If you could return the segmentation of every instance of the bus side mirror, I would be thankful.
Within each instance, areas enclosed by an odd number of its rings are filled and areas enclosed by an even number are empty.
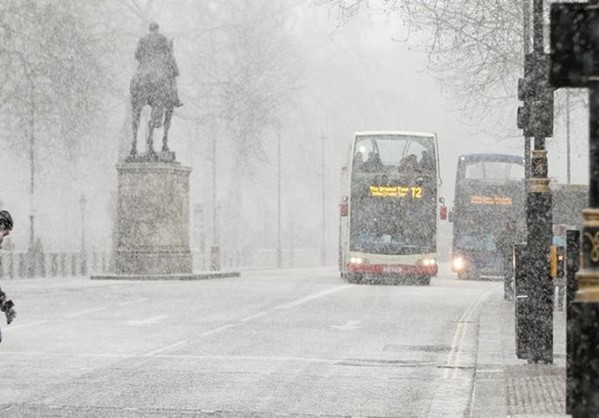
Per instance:
[[[449,222],[453,222],[453,212],[451,209],[448,213],[448,220]]]
[[[348,215],[348,197],[346,196],[344,196],[339,206],[340,206],[340,216],[343,217],[347,217]]]
[[[448,207],[444,205],[440,207],[440,219],[443,220],[447,220],[448,216]]]
[[[446,220],[448,216],[448,208],[445,204],[445,199],[442,197],[439,198],[439,203],[441,204],[440,211],[440,219],[442,220]]]

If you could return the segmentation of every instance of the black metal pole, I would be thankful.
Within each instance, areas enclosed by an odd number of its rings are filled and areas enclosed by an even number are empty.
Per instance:
[[[528,355],[531,312],[528,286],[529,276],[528,268],[530,263],[527,259],[527,248],[526,243],[516,243],[514,247],[513,259],[514,263],[514,293],[515,335],[515,342],[516,354],[519,359],[526,359]],[[530,52],[531,42],[531,5],[530,0],[523,0],[523,36],[524,62]],[[524,142],[525,174],[526,185],[529,181],[531,176],[531,138],[525,135]],[[529,209],[527,204],[526,211],[527,227],[529,223]]]
[[[580,262],[580,231],[576,230],[568,230],[566,238],[566,320],[567,326],[566,349],[566,413],[571,415],[576,395],[576,387],[574,378],[579,372],[575,370],[574,353],[574,348],[575,344],[574,339],[576,337],[574,320],[572,310],[574,298],[578,288],[576,277]]]
[[[571,395],[571,412],[574,417],[583,417],[599,416],[599,399],[597,395],[599,388],[599,314],[599,81],[589,81],[589,164],[590,168],[589,183],[589,208],[583,210],[583,226],[581,234],[581,268],[576,275],[578,286],[578,290],[572,308],[572,346],[573,364],[570,384],[577,389]]]
[[[567,183],[571,185],[571,149],[570,126],[570,92],[567,88],[566,93],[566,134],[567,156]]]
[[[525,58],[530,52],[530,0],[523,0],[523,47]],[[525,178],[528,179],[531,173],[531,137],[525,136],[524,148],[525,168]]]
[[[528,252],[530,259],[527,277],[530,282],[530,291],[528,296],[530,301],[532,312],[529,352],[527,357],[528,363],[540,363],[551,364],[553,360],[553,286],[549,270],[549,250],[552,240],[552,200],[549,186],[547,156],[544,137],[535,134],[531,165],[531,176],[527,183],[527,232]],[[544,53],[543,40],[543,0],[534,0],[533,27],[533,46],[535,55],[540,56]],[[540,83],[541,73],[536,69],[536,82]]]

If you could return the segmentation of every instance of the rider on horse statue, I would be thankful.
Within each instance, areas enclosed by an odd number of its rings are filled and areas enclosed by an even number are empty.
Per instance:
[[[156,72],[165,76],[169,79],[172,96],[171,99],[174,107],[183,106],[178,96],[177,86],[175,78],[179,76],[179,69],[173,54],[172,47],[172,42],[167,39],[163,34],[159,33],[159,24],[153,21],[149,26],[150,32],[139,40],[135,53],[135,57],[139,64],[138,73],[145,75]]]
[[[177,89],[176,78],[179,74],[179,69],[173,54],[173,42],[158,32],[159,24],[154,22],[149,25],[150,32],[139,40],[135,53],[135,57],[139,64],[137,71],[132,79],[130,87],[132,112],[132,147],[129,161],[134,161],[137,157],[137,135],[142,107],[147,105],[152,108],[146,140],[148,152],[147,156],[151,159],[156,159],[158,155],[154,152],[152,136],[154,129],[164,126],[162,152],[169,152],[168,143],[168,133],[174,108],[182,106]]]

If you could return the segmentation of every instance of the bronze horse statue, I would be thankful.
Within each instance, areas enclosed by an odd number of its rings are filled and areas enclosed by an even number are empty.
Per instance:
[[[141,113],[144,106],[149,105],[151,109],[151,115],[148,125],[146,141],[148,159],[158,160],[153,144],[153,130],[164,125],[162,152],[169,152],[168,143],[168,135],[174,108],[181,105],[178,97],[174,75],[170,73],[163,65],[153,65],[139,68],[131,80],[130,91],[132,114],[132,145],[130,159],[134,159],[137,155],[137,137]],[[170,41],[171,53],[172,58],[172,41]]]

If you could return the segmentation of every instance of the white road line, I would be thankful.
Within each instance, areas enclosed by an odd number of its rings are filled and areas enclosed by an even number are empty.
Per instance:
[[[145,301],[150,299],[148,298],[142,298],[140,299],[139,299],[123,302],[117,304],[117,305],[122,306],[124,306],[140,302]]]
[[[162,359],[172,359],[207,360],[240,361],[258,361],[271,362],[275,361],[284,362],[292,361],[310,363],[327,363],[332,364],[348,360],[345,358],[319,358],[287,356],[232,356],[181,354],[160,354],[169,350],[182,345],[187,341],[181,341],[166,347],[153,351],[144,355],[134,354],[89,353],[70,353],[48,352],[18,352],[2,351],[0,354],[8,356],[47,357],[68,357],[91,358],[131,358],[150,357]]]
[[[331,294],[348,288],[355,287],[352,285],[341,285],[334,288],[323,291],[310,295],[301,298],[272,308],[246,317],[239,320],[239,323],[232,324],[228,324],[201,334],[201,336],[206,336],[220,331],[226,329],[234,327],[242,323],[246,323],[274,312],[273,311],[290,309]]]
[[[91,358],[95,357],[104,358],[104,357],[111,358],[130,358],[139,357],[138,355],[132,354],[122,354],[100,353],[68,353],[46,352],[19,352],[1,351],[2,355],[28,356],[31,357],[82,357]]]
[[[330,294],[349,288],[354,287],[353,285],[341,285],[334,288],[330,289],[311,295],[307,296],[291,302],[273,308],[279,310],[289,309],[306,303]]]
[[[9,325],[5,328],[3,328],[3,332],[9,332],[13,330],[19,329],[31,326],[46,323],[50,321],[48,320],[41,320],[39,321],[31,322],[23,324],[13,325]]]
[[[229,328],[231,328],[235,326],[235,324],[226,324],[226,325],[210,330],[199,335],[201,336],[205,336],[213,334]]]
[[[162,315],[139,320],[132,320],[127,322],[128,325],[133,326],[141,326],[146,325],[153,324],[170,317],[166,315]]]
[[[491,289],[479,296],[466,310],[460,319],[452,342],[452,348],[448,356],[443,375],[444,380],[450,378],[450,373],[452,379],[456,377],[460,362],[462,351],[463,340],[466,334],[466,330],[468,326],[468,322],[478,306],[495,290]]]
[[[269,311],[264,311],[266,312],[261,312],[251,316],[241,319],[241,322],[248,322],[258,318],[266,315]]]
[[[90,313],[106,310],[106,307],[98,307],[100,308],[96,308],[78,312],[76,313],[70,314],[65,316],[64,318],[71,318],[83,315]]]
[[[152,351],[146,354],[145,353],[145,357],[153,357],[160,353],[164,352],[179,346],[186,344],[186,341],[180,341],[178,342],[166,347]]]

